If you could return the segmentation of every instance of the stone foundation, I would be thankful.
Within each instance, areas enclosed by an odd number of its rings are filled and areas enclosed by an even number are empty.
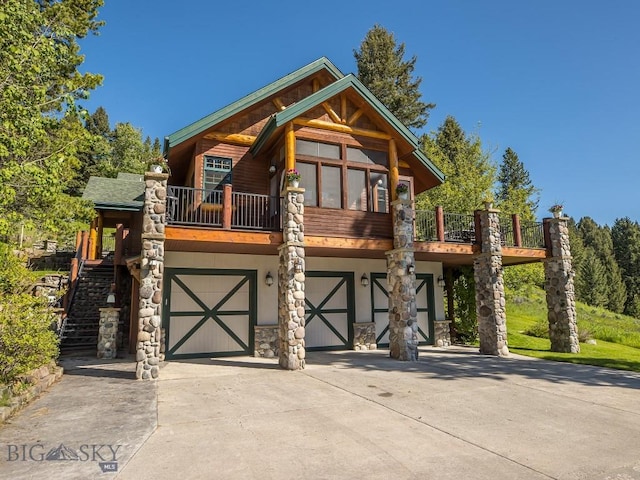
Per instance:
[[[118,308],[100,308],[99,330],[98,335],[97,354],[97,358],[110,359],[116,358],[117,354],[117,345],[118,325],[120,309]]]
[[[451,342],[450,331],[450,320],[443,320],[441,321],[434,321],[434,345],[438,347],[446,347],[450,346]]]
[[[377,350],[375,324],[373,321],[368,323],[353,323],[354,336],[353,347],[355,351],[364,350]]]
[[[278,325],[259,325],[254,327],[254,357],[274,358],[279,356],[279,352]]]

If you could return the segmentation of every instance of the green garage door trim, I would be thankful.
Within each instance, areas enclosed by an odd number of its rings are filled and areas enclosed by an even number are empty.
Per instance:
[[[420,295],[421,291],[426,288],[425,292],[427,300],[427,307],[417,307],[417,313],[426,312],[427,314],[429,331],[433,333],[434,329],[435,307],[433,274],[422,274],[418,273],[416,276],[416,299]],[[375,289],[378,288],[385,296],[388,300],[387,281],[387,275],[384,273],[370,273],[371,283],[371,295],[372,319],[376,318],[376,313],[388,313],[388,304],[383,307],[375,307]],[[434,344],[434,339],[427,334],[420,326],[418,329],[421,338],[419,345],[429,345]],[[388,347],[389,343],[380,343],[382,339],[388,331],[389,328],[388,323],[376,339],[378,346]]]
[[[196,324],[166,352],[166,359],[197,358],[219,356],[246,355],[253,353],[254,333],[254,327],[257,322],[257,270],[198,269],[176,268],[165,268],[165,306],[163,314],[163,322],[167,342],[171,337],[171,318],[184,317],[203,316]],[[239,350],[220,352],[203,352],[180,354],[175,352],[197,332],[208,320],[212,320],[239,345]],[[180,275],[187,276],[239,276],[243,278],[214,306],[210,308],[179,278]],[[171,312],[171,300],[172,281],[177,284],[202,310],[190,311]],[[247,344],[232,331],[225,323],[222,316],[247,315],[249,323],[248,336]],[[222,310],[226,302],[248,282],[249,284],[249,304],[246,310]]]
[[[305,298],[306,310],[306,315],[305,328],[312,320],[316,318],[320,319],[343,344],[339,345],[314,347],[306,348],[310,351],[326,350],[341,350],[345,348],[351,348],[353,337],[353,323],[355,318],[354,285],[354,276],[353,272],[313,271],[306,272],[306,277],[311,278],[341,278],[334,288],[316,306],[307,298]],[[323,314],[339,314],[344,312],[347,316],[348,338],[343,337]],[[347,304],[346,308],[325,309],[324,307],[332,298],[346,283],[346,294]]]

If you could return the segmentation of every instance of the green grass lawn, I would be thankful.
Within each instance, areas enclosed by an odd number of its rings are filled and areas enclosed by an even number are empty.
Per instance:
[[[597,345],[580,343],[580,354],[567,354],[550,352],[550,340],[524,334],[537,323],[546,322],[546,303],[543,290],[530,289],[525,292],[507,292],[507,322],[509,350],[515,353],[550,360],[592,365],[640,372],[640,321],[635,318],[613,313],[603,309],[586,305],[578,302],[576,306],[579,331],[588,331],[591,337],[596,339]]]

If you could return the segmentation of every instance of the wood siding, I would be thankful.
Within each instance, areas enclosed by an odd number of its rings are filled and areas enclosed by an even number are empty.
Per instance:
[[[305,207],[305,234],[332,237],[370,238],[374,239],[378,238],[387,239],[393,237],[392,222],[391,214],[335,209],[327,209],[315,207]]]

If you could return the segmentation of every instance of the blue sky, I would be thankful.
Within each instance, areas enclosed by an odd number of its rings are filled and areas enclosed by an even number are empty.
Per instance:
[[[639,189],[640,171],[640,1],[542,0],[527,2],[508,0],[426,0],[397,2],[370,0],[308,2],[276,1],[215,2],[203,0],[106,0],[99,17],[107,22],[98,35],[80,42],[86,60],[81,70],[104,74],[104,83],[84,105],[90,111],[105,106],[112,123],[127,121],[142,129],[144,135],[161,138],[324,55],[345,73],[356,72],[353,53],[373,24],[379,23],[406,44],[407,54],[418,56],[415,74],[422,77],[423,100],[436,103],[425,131],[436,130],[448,114],[454,116],[468,133],[477,133],[497,164],[507,146],[515,150],[529,171],[534,185],[541,190],[539,217],[548,216],[547,208],[557,202],[565,203],[565,212],[577,219],[588,215],[599,223],[612,225],[616,218],[628,216],[640,221]]]

